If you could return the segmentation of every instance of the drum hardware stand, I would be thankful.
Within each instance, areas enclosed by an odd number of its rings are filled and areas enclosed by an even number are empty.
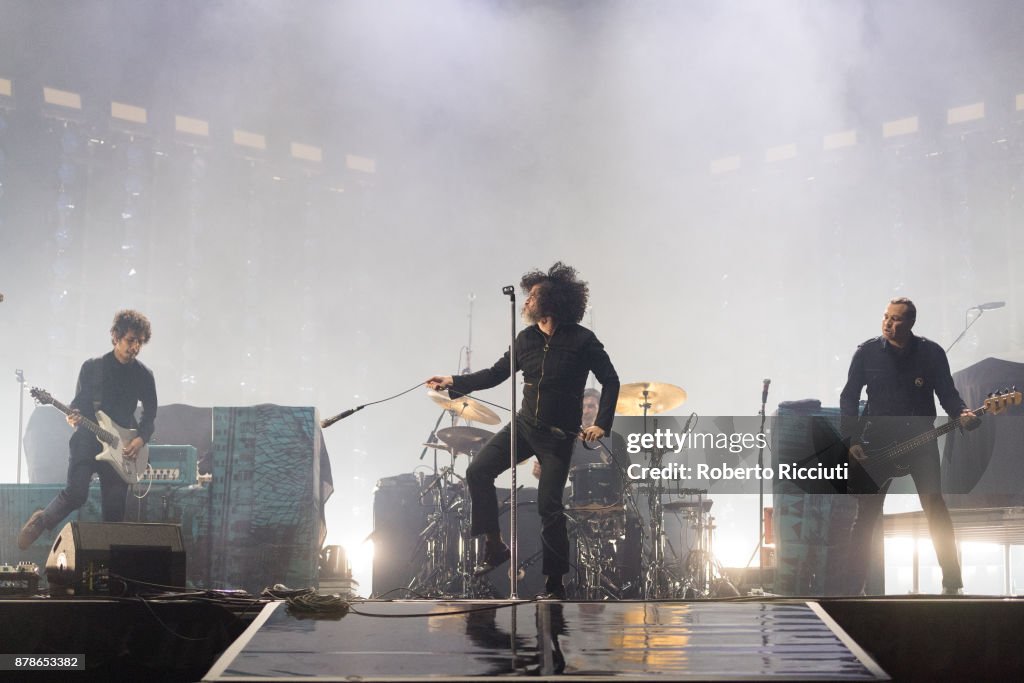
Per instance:
[[[687,599],[711,596],[713,576],[719,571],[719,564],[713,555],[713,534],[715,529],[714,518],[709,515],[710,501],[705,501],[704,496],[707,492],[701,489],[683,490],[683,495],[696,496],[697,500],[692,510],[686,513],[696,533],[696,548],[689,548],[683,561],[684,569],[684,579],[682,583],[684,595]]]
[[[452,467],[446,467],[434,475],[433,481],[420,493],[421,500],[428,493],[432,495],[434,511],[428,515],[428,524],[420,534],[420,546],[426,546],[426,559],[420,572],[409,584],[408,590],[432,597],[452,597],[446,589],[458,578],[452,574],[448,559],[449,553],[449,512],[454,506],[449,506],[449,480],[453,473]]]
[[[678,584],[678,578],[673,575],[666,563],[664,523],[664,509],[660,498],[664,492],[664,485],[661,479],[656,479],[654,484],[649,489],[649,506],[651,518],[650,558],[647,567],[644,592],[646,599],[659,599],[672,597],[672,591]],[[660,469],[665,450],[653,449],[650,453],[650,467]],[[653,425],[656,432],[658,428],[658,419],[654,418]]]
[[[605,541],[607,526],[601,522],[607,521],[599,515],[591,515],[584,512],[582,517],[565,516],[576,527],[577,553],[577,589],[582,592],[581,598],[586,600],[621,599],[621,589],[604,573],[614,567],[616,550],[613,546],[610,553],[606,552],[616,541]]]

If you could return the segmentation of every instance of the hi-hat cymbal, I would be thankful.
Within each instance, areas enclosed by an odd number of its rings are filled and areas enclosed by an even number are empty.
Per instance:
[[[429,390],[428,395],[434,402],[446,410],[453,412],[456,416],[468,421],[479,422],[485,424],[500,424],[500,418],[490,409],[478,401],[468,397],[450,398],[447,391],[441,392]]]
[[[440,429],[436,434],[438,438],[450,447],[453,453],[461,453],[472,456],[479,452],[485,443],[493,436],[492,432],[480,428],[459,426]]]
[[[615,411],[617,415],[634,416],[644,415],[645,403],[647,407],[646,414],[650,415],[662,413],[677,407],[686,401],[687,395],[685,390],[672,384],[653,382],[639,382],[621,385]]]

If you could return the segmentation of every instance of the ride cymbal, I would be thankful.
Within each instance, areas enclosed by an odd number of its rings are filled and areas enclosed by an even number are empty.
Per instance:
[[[645,415],[645,406],[647,415],[659,414],[676,408],[687,400],[687,392],[680,387],[671,384],[654,382],[639,382],[621,385],[615,411],[616,415],[633,416]]]

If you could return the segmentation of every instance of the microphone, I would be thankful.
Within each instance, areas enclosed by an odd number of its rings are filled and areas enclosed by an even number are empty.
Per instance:
[[[357,407],[350,409],[330,418],[325,419],[321,421],[321,428],[326,429],[335,423],[352,415],[365,407],[365,405],[361,405]]]
[[[763,380],[762,403],[763,407],[767,402],[768,393],[771,380],[770,378],[766,378]]]
[[[977,305],[975,308],[982,311],[996,309],[1004,307],[1007,303],[1004,301],[991,301],[993,302],[988,302]],[[1,296],[0,300],[2,300]]]

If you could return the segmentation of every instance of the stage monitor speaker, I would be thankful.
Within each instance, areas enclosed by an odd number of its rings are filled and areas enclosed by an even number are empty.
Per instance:
[[[180,526],[168,524],[73,522],[65,525],[52,545],[45,570],[52,594],[99,594],[122,595],[162,591],[169,587],[185,587],[186,559]]]

